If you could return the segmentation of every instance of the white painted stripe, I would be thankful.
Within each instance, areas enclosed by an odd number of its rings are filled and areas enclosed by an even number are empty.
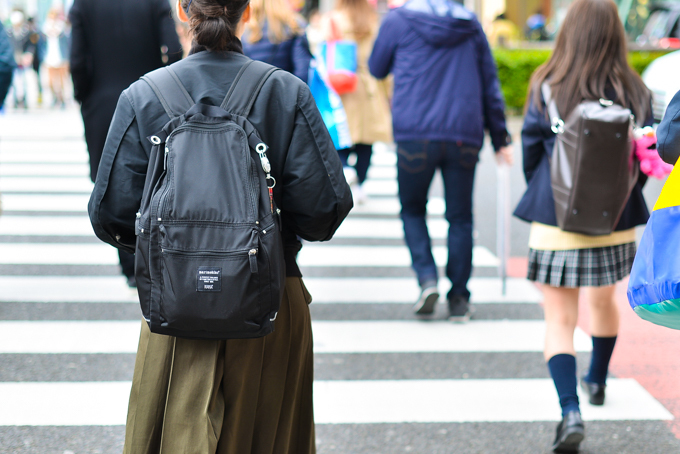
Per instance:
[[[314,303],[393,303],[414,304],[419,295],[420,289],[415,278],[305,278],[304,282],[313,297]],[[535,285],[525,279],[511,278],[507,279],[507,291],[505,295],[501,295],[501,280],[497,278],[473,278],[468,282],[468,287],[471,293],[471,301],[478,304],[489,303],[538,303],[542,301],[542,295]],[[439,289],[443,300],[450,287],[449,282],[442,278],[439,285]],[[0,278],[0,294],[2,291],[2,282]]]
[[[320,354],[345,353],[494,352],[542,352],[546,324],[542,321],[472,321],[466,324],[456,324],[443,321],[313,321],[315,352]],[[136,351],[141,322],[130,321],[0,321],[0,353],[47,354],[67,353],[82,354],[113,353],[132,353]],[[590,338],[577,327],[575,338],[576,351],[591,351]]]
[[[0,219],[0,235],[35,236],[33,235],[54,236],[95,236],[89,218],[84,216],[3,216]]]
[[[552,381],[548,379],[475,379],[471,380],[430,380],[320,381],[314,382],[314,411],[316,424],[416,423],[513,422],[556,421],[561,413]],[[70,426],[125,425],[131,382],[0,382],[0,426]],[[599,407],[583,404],[581,410],[586,421],[648,420],[672,420],[673,416],[641,386],[634,379],[608,379],[607,404]],[[588,401],[581,395],[581,402]]]
[[[45,243],[0,243],[0,264],[19,264],[24,265],[28,264],[41,265],[115,265],[119,263],[118,255],[116,249],[111,246],[103,244],[71,244],[65,243],[61,244]]]
[[[324,381],[316,381],[314,387],[315,419],[318,424],[405,423],[507,422],[534,421],[556,421],[560,414],[559,402],[551,379],[494,379],[484,380]],[[584,420],[672,420],[673,416],[640,385],[634,379],[609,379],[607,383],[607,405],[597,407],[585,404],[581,408]],[[580,402],[587,402],[583,395]]]
[[[77,178],[54,178],[46,177],[42,178],[20,177],[7,177],[5,178],[0,178],[0,191],[5,192],[24,192],[33,193],[37,192],[42,193],[68,192],[83,193],[91,193],[93,186],[92,182],[87,177]]]
[[[335,234],[333,238],[365,238],[388,239],[400,239],[404,238],[403,222],[399,219],[368,219],[356,217],[350,217],[343,222]],[[430,237],[434,239],[447,239],[449,224],[445,219],[430,219],[427,221]]]
[[[19,150],[12,144],[14,151],[8,153],[3,149],[9,146],[6,142],[3,142],[3,148],[0,152],[0,164],[9,163],[71,163],[75,164],[84,163],[88,163],[89,158],[85,151],[69,151],[59,152],[57,149],[52,152],[37,151],[33,152],[29,150]],[[43,145],[42,151],[46,146],[50,146],[53,144]],[[81,146],[77,146],[72,149],[77,150]]]
[[[370,196],[394,196],[398,194],[398,186],[397,181],[393,180],[366,180],[362,186],[365,193]]]
[[[0,276],[0,302],[69,303],[139,303],[136,291],[129,289],[122,276],[103,277],[95,276]],[[418,297],[419,287],[413,278],[305,278],[305,283],[316,304],[341,303],[368,303],[373,304],[388,303],[413,304]],[[524,279],[508,278],[507,295],[500,294],[501,281],[497,278],[472,278],[469,283],[472,302],[477,304],[494,303],[538,303],[543,300],[536,286]],[[443,299],[448,289],[448,283],[442,282],[439,287]]]
[[[396,167],[392,166],[381,166],[371,165],[368,172],[368,179],[375,180],[396,180],[397,176],[397,171]]]
[[[298,257],[299,264],[304,267],[345,267],[349,266],[358,267],[403,267],[412,265],[410,254],[406,246],[338,246],[319,244],[305,244]],[[499,263],[498,259],[486,248],[481,246],[475,246],[473,252],[473,267],[496,267]],[[448,254],[446,246],[433,247],[433,255],[438,266],[446,266]]]
[[[10,382],[0,384],[0,426],[105,426],[125,424],[131,386],[131,382]]]
[[[353,216],[360,215],[366,215],[370,214],[383,215],[391,215],[398,216],[400,212],[401,208],[398,198],[382,197],[380,198],[369,198],[364,203],[356,204],[350,213],[350,220]],[[429,199],[427,206],[428,213],[431,215],[444,215],[445,211],[445,203],[443,198],[437,197],[433,197]]]
[[[39,211],[48,211],[61,212],[65,211],[74,212],[87,212],[87,207],[89,199],[89,195],[45,195],[47,194],[33,195],[1,194],[2,206],[4,213],[15,211],[28,211],[32,212]]]
[[[127,286],[125,279],[121,276],[102,277],[94,276],[0,276],[0,302],[64,303],[139,303],[137,292]]]
[[[83,176],[88,177],[90,170],[88,165],[84,163],[82,164],[57,164],[53,165],[39,164],[6,164],[0,165],[0,176],[6,177],[7,176],[76,176],[80,177]]]

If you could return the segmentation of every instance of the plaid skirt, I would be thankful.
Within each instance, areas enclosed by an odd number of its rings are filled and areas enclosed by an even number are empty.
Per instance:
[[[529,249],[528,279],[555,287],[567,287],[571,288],[584,287],[597,287],[613,285],[630,274],[636,251],[636,246],[635,242],[618,245],[598,248],[563,250],[555,251]]]

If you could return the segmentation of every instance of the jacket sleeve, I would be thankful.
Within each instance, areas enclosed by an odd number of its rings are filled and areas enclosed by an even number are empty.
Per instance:
[[[374,44],[373,50],[368,62],[370,72],[376,79],[383,79],[389,75],[392,71],[393,62],[398,42],[396,35],[400,29],[399,24],[395,23],[398,19],[392,11],[385,18],[380,28]]]
[[[521,134],[523,155],[523,169],[527,183],[531,180],[541,161],[545,152],[545,143],[546,135],[545,124],[547,121],[535,105],[533,99],[528,100],[529,106],[525,116]]]
[[[496,151],[509,143],[509,134],[506,127],[505,114],[505,105],[498,78],[496,64],[491,52],[488,41],[479,23],[477,23],[478,29],[478,46],[479,64],[481,77],[483,102],[485,123],[485,127],[489,132],[493,146]]]
[[[291,54],[292,62],[293,74],[307,84],[310,64],[312,57],[307,36],[304,32],[303,34],[296,37],[294,39],[292,47],[292,56]]]
[[[168,61],[164,63],[169,65],[182,59],[183,54],[183,50],[177,34],[175,21],[172,16],[172,11],[168,2],[164,0],[157,0],[158,5],[155,9],[157,15],[156,22],[158,27],[159,39],[162,48],[165,48]]]
[[[282,174],[283,187],[281,207],[284,224],[302,238],[309,241],[329,241],[353,206],[351,191],[345,180],[341,162],[308,87],[303,86],[298,96],[294,127]]]
[[[134,252],[136,238],[134,229],[135,215],[140,205],[148,164],[148,155],[142,144],[135,113],[131,103],[124,92],[120,97],[105,144],[95,185],[89,202],[88,211],[95,234],[103,241],[128,252]]]
[[[666,162],[673,165],[677,162],[680,157],[680,91],[674,96],[669,105],[662,120],[657,129],[657,147],[660,157]]]
[[[82,103],[88,96],[91,86],[92,71],[90,50],[87,44],[86,30],[82,2],[78,0],[75,0],[69,12],[69,18],[71,26],[70,70],[73,82],[74,90],[74,97],[77,101]]]

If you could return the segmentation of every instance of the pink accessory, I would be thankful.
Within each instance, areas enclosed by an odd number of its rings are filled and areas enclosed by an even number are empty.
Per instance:
[[[634,135],[635,153],[640,163],[640,169],[645,175],[659,179],[662,179],[669,175],[673,168],[673,166],[664,162],[659,156],[656,147],[657,140],[655,132],[653,128],[648,126],[643,128],[635,128]]]

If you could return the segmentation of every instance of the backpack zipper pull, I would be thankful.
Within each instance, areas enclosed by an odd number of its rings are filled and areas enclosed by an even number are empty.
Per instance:
[[[257,249],[251,249],[248,253],[249,257],[250,269],[252,274],[258,273],[257,256]]]
[[[266,175],[269,196],[270,202],[270,210],[272,214],[274,213],[273,196],[273,189],[276,184],[276,180],[271,174],[271,165],[269,160],[266,155],[267,146],[263,143],[261,143],[256,146],[256,151],[260,157],[261,165]]]
[[[164,158],[164,170],[167,170],[168,158],[170,150],[166,145],[165,149]]]

